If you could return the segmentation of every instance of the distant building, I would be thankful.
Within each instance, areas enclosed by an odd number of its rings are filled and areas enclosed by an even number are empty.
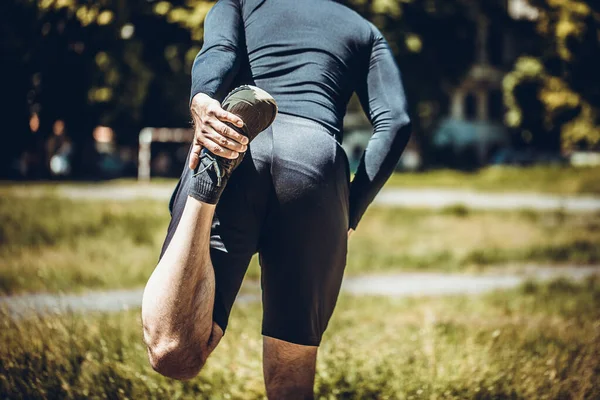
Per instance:
[[[448,108],[439,114],[431,137],[433,146],[437,155],[435,163],[445,166],[463,168],[480,166],[492,162],[495,153],[512,145],[510,135],[504,124],[503,79],[518,57],[532,45],[532,37],[522,32],[530,32],[532,28],[530,21],[537,18],[539,11],[529,5],[526,0],[506,0],[504,4],[505,16],[491,22],[475,3],[471,4],[470,17],[475,23],[474,62],[465,72],[464,77],[459,84],[448,90]],[[362,114],[356,111],[359,107],[355,103],[344,122],[346,133],[343,145],[348,155],[352,166],[356,165],[371,133],[370,126]],[[412,140],[399,165],[399,169],[418,169],[421,165],[421,156]]]
[[[528,45],[530,39],[523,37],[520,30],[516,29],[519,25],[518,20],[529,20],[537,18],[537,10],[533,8],[524,0],[506,0],[505,5],[509,21],[500,19],[493,23],[473,4],[470,14],[476,23],[475,60],[462,81],[449,92],[449,109],[433,136],[433,145],[460,158],[460,162],[472,163],[475,167],[490,162],[495,152],[510,145],[510,135],[504,124],[504,106],[502,85],[503,79],[518,57]]]
[[[507,9],[510,16],[515,19],[520,20],[518,19],[536,20],[539,15],[539,11],[534,7],[529,4],[527,0],[507,0]]]
[[[450,117],[459,120],[467,120],[501,122],[504,114],[502,87],[502,81],[506,73],[510,69],[520,53],[523,43],[528,38],[518,37],[518,33],[510,29],[510,25],[504,23],[493,25],[474,5],[471,12],[476,22],[475,61],[467,73],[463,81],[456,87],[451,95],[451,102]],[[515,20],[537,18],[537,10],[528,5],[526,0],[506,0],[507,14]]]

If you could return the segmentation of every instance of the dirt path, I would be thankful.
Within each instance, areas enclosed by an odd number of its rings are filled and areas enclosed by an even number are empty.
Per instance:
[[[517,209],[556,210],[561,209],[566,211],[591,212],[600,210],[600,197],[590,196],[566,196],[516,192],[492,193],[445,189],[404,189],[390,188],[382,191],[375,200],[377,204],[389,206],[434,208],[438,209],[452,206],[461,205],[474,209],[506,210]]]
[[[437,296],[457,294],[478,294],[496,290],[514,288],[529,280],[545,281],[559,277],[580,280],[592,275],[600,275],[600,266],[578,267],[529,267],[518,273],[511,272],[507,273],[495,272],[480,274],[404,273],[389,275],[371,275],[346,278],[343,283],[342,291],[356,295],[376,295],[397,297],[410,296]],[[139,307],[142,299],[142,288],[127,290],[117,290],[58,295],[48,294],[35,294],[0,297],[0,307],[6,308],[10,314],[17,316],[33,312],[42,313],[58,313],[72,311],[103,311],[107,312],[118,311]],[[247,282],[237,300],[242,303],[260,301],[259,286],[254,282]]]
[[[375,204],[402,207],[418,207],[439,209],[452,206],[461,205],[469,208],[499,210],[522,209],[551,210],[561,209],[567,211],[593,212],[600,210],[600,197],[594,196],[566,196],[518,192],[510,193],[492,193],[445,189],[409,189],[390,188],[382,190],[375,200]],[[128,200],[143,198],[168,201],[173,188],[167,184],[155,185],[136,184],[129,186],[67,186],[58,188],[57,194],[73,199]]]

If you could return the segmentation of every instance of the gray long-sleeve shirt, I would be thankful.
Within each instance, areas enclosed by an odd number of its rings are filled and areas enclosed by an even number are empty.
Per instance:
[[[362,157],[350,189],[350,227],[355,228],[367,208],[393,171],[409,139],[410,125],[405,94],[399,70],[387,43],[377,28],[354,11],[332,0],[219,0],[207,15],[204,25],[204,44],[193,65],[191,96],[204,93],[221,101],[233,87],[243,83],[252,83],[266,90],[276,99],[280,112],[310,119],[326,126],[341,144],[343,137],[343,119],[349,99],[355,91],[375,131]]]

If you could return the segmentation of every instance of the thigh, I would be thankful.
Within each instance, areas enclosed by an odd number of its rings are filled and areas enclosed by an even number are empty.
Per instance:
[[[339,292],[346,261],[348,221],[348,166],[344,151],[328,133],[316,129],[280,123],[274,127],[272,174],[276,200],[270,209],[260,244],[260,258],[262,270],[263,302],[263,335],[301,345],[318,346],[334,309]]]
[[[215,297],[213,319],[222,330],[226,329],[231,309],[239,290],[251,258],[257,251],[259,238],[266,208],[266,200],[272,188],[270,173],[270,133],[266,130],[253,141],[243,161],[233,173],[217,205],[211,228],[210,253],[215,275]],[[169,204],[171,220],[161,253],[161,257],[172,239],[183,212],[192,175],[186,159],[185,168]]]

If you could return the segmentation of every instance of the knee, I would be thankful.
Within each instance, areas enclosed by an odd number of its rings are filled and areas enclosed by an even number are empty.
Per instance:
[[[206,351],[200,346],[194,346],[194,347],[182,345],[175,341],[170,342],[151,344],[147,344],[149,362],[153,369],[162,375],[173,379],[182,380],[187,380],[196,377],[204,365],[208,356]]]

